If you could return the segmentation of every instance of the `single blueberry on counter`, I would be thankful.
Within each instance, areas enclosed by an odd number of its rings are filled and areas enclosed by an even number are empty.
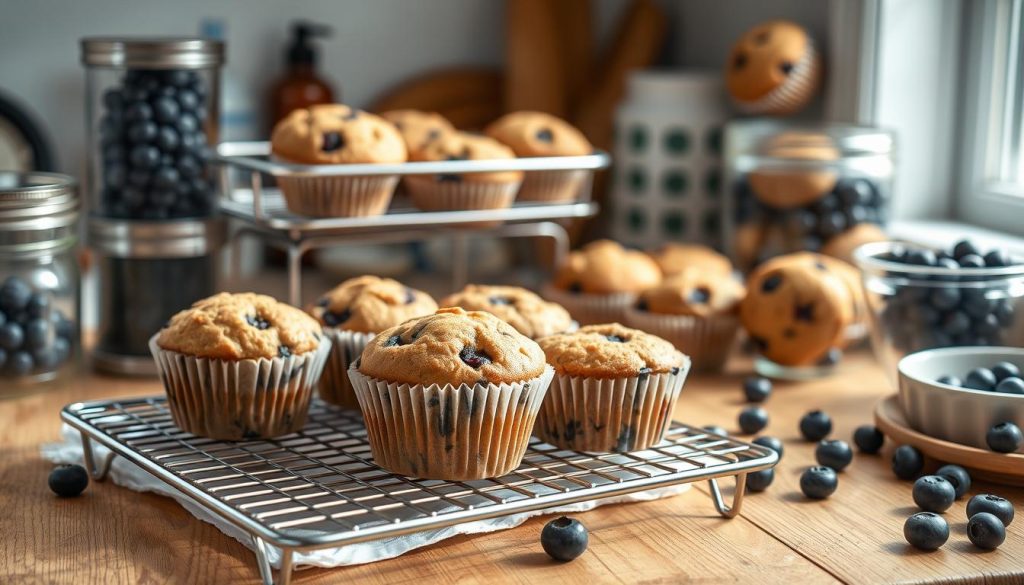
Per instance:
[[[754,472],[748,473],[746,479],[746,489],[752,492],[763,492],[770,486],[774,479],[774,468],[769,468]]]
[[[801,490],[806,497],[813,499],[826,499],[836,491],[838,484],[838,478],[836,472],[831,468],[823,466],[815,466],[804,471],[800,478],[800,486]]]
[[[772,384],[769,379],[762,377],[748,377],[743,384],[743,388],[745,396],[748,402],[760,403],[768,399],[772,391]]]
[[[918,478],[915,482],[912,491],[912,496],[916,505],[925,511],[937,513],[941,513],[951,507],[956,497],[956,491],[952,484],[944,477],[936,475],[929,475]]]
[[[762,407],[747,407],[741,411],[738,418],[739,427],[744,434],[755,434],[763,429],[768,425],[769,419],[768,413]]]
[[[859,450],[864,453],[871,454],[876,454],[881,448],[884,442],[884,435],[873,425],[861,425],[854,431],[853,439]]]
[[[820,465],[831,468],[838,472],[841,471],[851,463],[853,458],[853,453],[848,443],[841,440],[822,440],[818,444],[815,450],[815,459]]]
[[[922,454],[914,447],[910,445],[901,445],[894,450],[892,458],[892,468],[895,474],[901,479],[907,480],[915,478],[921,471],[924,465],[924,460]]]
[[[820,410],[813,410],[804,415],[800,420],[799,427],[802,436],[809,441],[820,441],[829,435],[832,430],[832,422],[830,416],[826,413]]]
[[[948,464],[941,467],[936,471],[935,475],[945,478],[953,487],[955,491],[955,498],[959,499],[965,495],[970,489],[972,482],[971,478],[966,469],[958,465]]]
[[[1003,422],[995,425],[988,430],[986,434],[986,443],[991,450],[1000,453],[1012,453],[1017,451],[1024,442],[1024,435],[1019,427],[1013,423],[1009,422]]]
[[[916,548],[927,551],[933,551],[939,549],[949,538],[949,526],[945,519],[938,515],[930,512],[920,512],[909,517],[904,523],[904,536],[907,542]]]
[[[969,539],[975,546],[987,550],[993,550],[997,548],[1004,542],[1006,535],[1006,530],[1004,525],[1000,519],[991,513],[981,512],[974,515],[969,518],[967,531]]]
[[[1004,526],[1009,526],[1014,518],[1015,512],[1012,503],[1008,500],[999,496],[991,494],[978,494],[971,498],[968,503],[966,509],[966,513],[968,518],[982,512],[990,513],[1000,519]]]
[[[81,494],[87,488],[89,481],[88,474],[83,466],[75,464],[73,465],[60,465],[54,468],[51,472],[48,479],[48,486],[55,494],[61,497],[75,497]]]
[[[784,447],[782,442],[777,438],[769,436],[762,436],[753,440],[751,443],[774,450],[780,459],[781,459],[784,453]]]
[[[565,562],[570,561],[580,556],[588,548],[589,538],[587,529],[577,520],[563,516],[547,523],[541,531],[541,543],[545,552],[554,559]]]

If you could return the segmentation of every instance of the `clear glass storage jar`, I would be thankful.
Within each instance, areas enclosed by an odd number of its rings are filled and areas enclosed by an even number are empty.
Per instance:
[[[77,259],[75,252],[79,201],[76,182],[70,177],[51,173],[0,171],[0,396],[30,386],[58,378],[61,372],[75,363],[79,345],[79,313],[80,283]]]
[[[208,167],[209,155],[218,140],[219,72],[224,60],[224,48],[221,42],[207,39],[126,37],[122,38],[86,38],[81,41],[81,60],[86,69],[86,123],[89,158],[87,169],[87,189],[90,214],[119,219],[152,220],[204,217],[212,214],[215,208],[213,176]]]
[[[772,120],[749,120],[730,123],[726,131],[726,186],[725,199],[726,242],[739,266],[745,270],[772,256],[799,251],[825,252],[852,262],[851,251],[860,243],[884,239],[880,227],[887,223],[894,170],[894,137],[890,131],[869,127],[829,124],[810,126]]]

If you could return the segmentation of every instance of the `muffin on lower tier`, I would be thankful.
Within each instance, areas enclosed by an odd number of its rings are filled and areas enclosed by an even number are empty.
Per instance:
[[[558,268],[554,281],[541,291],[544,297],[565,307],[576,321],[582,324],[604,323],[623,320],[627,309],[636,299],[638,293],[661,282],[661,271],[655,261],[643,252],[626,249],[613,240],[599,240],[590,243],[579,250],[570,253],[565,263]]]
[[[534,434],[543,440],[561,448],[593,452],[628,452],[646,449],[660,442],[670,424],[674,407],[690,367],[690,359],[667,341],[652,335],[616,323],[587,326],[574,333],[550,336],[539,341],[548,362],[556,372],[537,419]]]
[[[429,316],[414,319],[377,334],[349,372],[364,417],[374,462],[390,471],[407,476],[447,480],[471,480],[498,476],[516,469],[524,455],[537,414],[553,374],[539,345],[490,313],[446,307]]]
[[[183,430],[199,436],[225,440],[265,439],[288,434],[301,429],[306,420],[310,399],[332,345],[321,333],[319,324],[304,312],[265,295],[221,293],[195,303],[192,307],[174,315],[166,326],[149,342],[168,396],[168,404],[175,423]]]
[[[307,311],[323,325],[323,333],[332,343],[331,352],[318,386],[321,398],[327,402],[356,410],[359,406],[348,376],[349,365],[360,356],[366,345],[377,333],[415,317],[433,313],[438,306],[427,293],[407,287],[395,280],[366,275],[347,280],[320,297]]]
[[[519,287],[469,284],[459,292],[451,294],[439,303],[444,307],[460,307],[466,310],[476,310],[488,312],[508,323],[521,333],[532,339],[538,339],[552,334],[568,332],[576,326],[567,310],[558,304],[546,301],[532,291]]]
[[[690,269],[667,279],[659,285],[642,293],[637,303],[626,312],[626,325],[661,337],[673,343],[677,349],[690,356],[696,371],[718,371],[724,366],[739,330],[738,307],[745,294],[744,286],[727,273],[723,274],[700,269]]]

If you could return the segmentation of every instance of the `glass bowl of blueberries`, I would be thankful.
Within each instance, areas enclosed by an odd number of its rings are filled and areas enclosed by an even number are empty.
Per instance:
[[[897,364],[905,356],[919,351],[952,347],[1002,346],[1024,347],[1024,331],[1017,316],[1024,298],[1024,260],[999,249],[982,250],[968,240],[961,240],[947,251],[898,242],[875,242],[858,247],[854,255],[861,272],[869,312],[872,343],[876,354],[895,386],[897,382]]]

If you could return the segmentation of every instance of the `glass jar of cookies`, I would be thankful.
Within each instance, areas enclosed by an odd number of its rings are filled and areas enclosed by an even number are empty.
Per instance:
[[[844,125],[807,126],[772,120],[751,120],[730,123],[726,131],[726,176],[724,197],[727,244],[739,267],[748,270],[763,260],[782,254],[800,251],[820,252],[849,261],[852,250],[862,243],[885,240],[882,228],[889,218],[889,204],[895,167],[893,133],[884,129]]]
[[[224,60],[224,46],[220,41],[192,38],[139,38],[86,38],[81,41],[81,60],[86,69],[86,127],[89,158],[86,183],[90,214],[111,218],[149,221],[201,217],[214,213],[215,194],[208,166],[211,150],[218,141],[219,72]]]
[[[0,398],[54,379],[74,363],[79,343],[79,271],[75,251],[79,202],[76,182],[70,177],[49,173],[0,171]]]

